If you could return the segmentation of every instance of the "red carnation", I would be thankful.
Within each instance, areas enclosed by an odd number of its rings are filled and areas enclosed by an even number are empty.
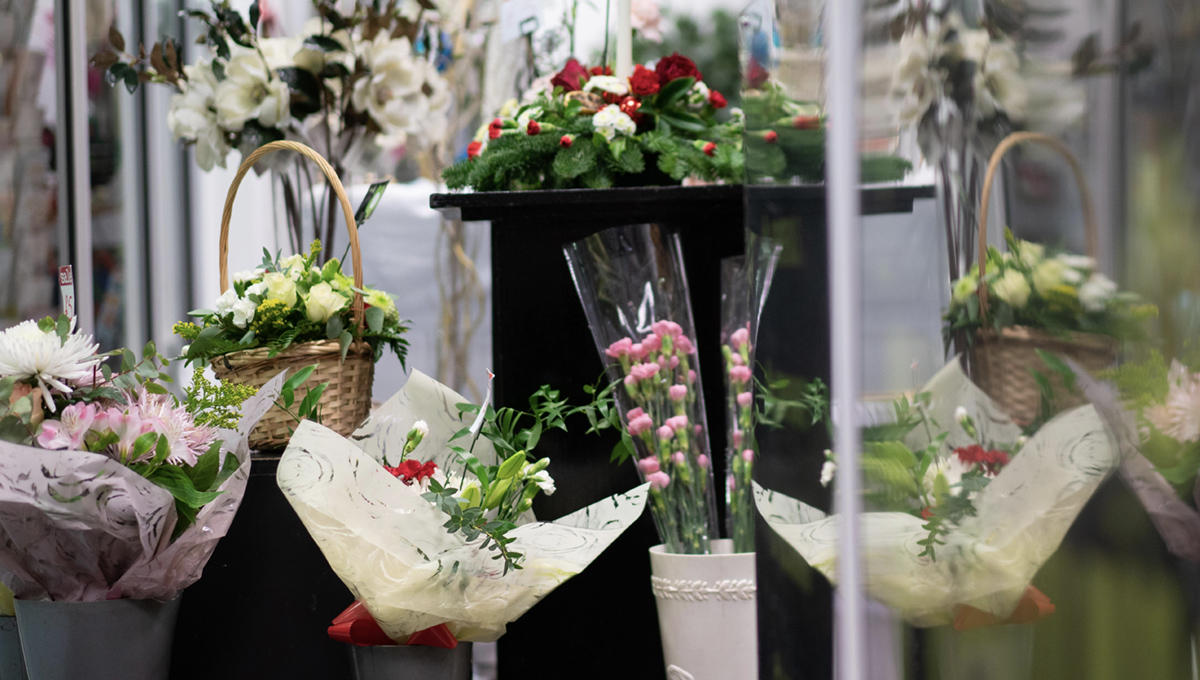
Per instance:
[[[718,91],[714,89],[710,91],[709,103],[716,109],[721,109],[727,107],[727,99]]]
[[[707,142],[703,147],[703,153],[710,157],[714,155],[715,151],[717,145],[712,142]]]
[[[597,75],[611,76],[613,73],[611,66],[596,66],[589,69],[589,73],[594,76]]]
[[[817,115],[807,116],[799,115],[793,118],[793,127],[797,129],[806,130],[812,130],[819,129],[820,125],[820,117]]]
[[[1005,465],[1009,462],[1009,455],[1005,452],[997,450],[987,450],[978,444],[974,444],[969,446],[956,449],[955,453],[963,463],[971,465],[982,465],[987,475],[994,475]]]
[[[533,136],[537,135],[541,132],[541,127],[539,123],[535,120],[530,119],[528,123],[526,130],[528,135]]]
[[[566,91],[574,91],[582,89],[583,84],[589,79],[589,73],[587,69],[575,59],[571,57],[561,71],[552,78],[551,83],[552,87],[561,87]]]
[[[565,134],[560,139],[559,145],[564,148],[569,148],[572,146],[574,139],[573,135]]]
[[[678,78],[691,77],[698,81],[703,79],[693,60],[676,53],[658,60],[655,69],[660,85],[664,85]]]
[[[639,96],[643,96],[652,95],[658,93],[661,87],[656,73],[639,64],[635,66],[634,71],[629,80],[632,93]]]
[[[641,106],[641,102],[635,98],[630,96],[625,96],[620,103],[620,110],[631,118],[637,123],[641,121],[644,115],[638,112]]]
[[[769,144],[772,144],[776,142],[778,138],[778,134],[773,130],[769,130],[764,133],[763,138],[764,141]]]
[[[491,139],[495,139],[501,136],[501,132],[503,124],[501,118],[496,118],[488,125],[489,137]]]
[[[437,469],[436,463],[429,461],[423,463],[413,460],[406,460],[394,467],[389,467],[385,465],[384,469],[408,485],[412,485],[413,482],[420,482],[432,476]]]
[[[623,99],[624,99],[625,95],[621,95],[610,92],[602,92],[604,101],[608,104],[620,104]]]
[[[472,141],[467,148],[467,155],[468,159],[473,160],[479,156],[482,151],[482,142],[478,141]]]

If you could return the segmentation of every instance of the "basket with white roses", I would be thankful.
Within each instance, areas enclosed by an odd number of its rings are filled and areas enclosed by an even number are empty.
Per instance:
[[[1027,426],[1040,415],[1042,394],[1061,392],[1057,377],[1042,375],[1049,354],[1067,356],[1089,371],[1104,369],[1115,361],[1119,342],[1143,336],[1142,322],[1158,312],[1153,305],[1145,304],[1133,293],[1119,292],[1115,283],[1098,271],[1094,257],[1068,254],[1048,255],[1043,246],[1017,239],[1006,229],[1007,253],[991,247],[984,250],[991,183],[1004,152],[1020,141],[1038,141],[1063,154],[1071,164],[1082,194],[1089,253],[1095,252],[1096,230],[1090,199],[1080,166],[1064,145],[1054,139],[1033,133],[1014,133],[998,146],[987,172],[980,215],[979,264],[954,284],[950,306],[944,317],[944,335],[947,346],[958,336],[969,345],[972,377],[1016,422]],[[1056,400],[1058,408],[1072,405],[1068,399]]]
[[[369,413],[374,365],[386,347],[404,363],[408,343],[403,334],[408,330],[389,294],[363,286],[361,253],[353,214],[344,189],[328,164],[314,151],[296,142],[276,141],[257,149],[243,163],[228,194],[221,234],[221,294],[213,308],[191,311],[200,323],[179,323],[174,330],[188,342],[182,356],[193,363],[209,362],[219,378],[258,386],[281,371],[317,365],[306,382],[310,391],[297,413],[319,413],[323,424],[342,434],[350,434]],[[314,241],[307,253],[281,257],[265,251],[260,268],[235,275],[230,285],[227,254],[232,203],[241,180],[259,158],[276,150],[293,150],[314,160],[334,185],[349,230],[352,276],[346,276],[337,257],[318,267],[321,244]],[[251,446],[264,451],[286,447],[296,417],[284,411],[293,405],[285,394],[284,404],[268,413],[251,437]]]
[[[522,99],[507,103],[493,120],[480,128],[465,158],[442,174],[449,189],[472,188],[477,191],[589,188],[680,184],[687,179],[741,183],[743,178],[742,117],[735,114],[728,123],[717,120],[716,112],[728,104],[720,92],[709,89],[692,60],[677,53],[660,59],[652,69],[638,64],[628,78],[617,78],[604,65],[588,68],[572,58],[554,78],[538,80]]]

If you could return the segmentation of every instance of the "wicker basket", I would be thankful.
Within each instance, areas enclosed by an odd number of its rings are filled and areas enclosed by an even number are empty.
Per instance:
[[[1022,132],[1009,135],[997,147],[991,157],[984,180],[979,223],[979,285],[980,316],[984,329],[977,332],[970,356],[970,370],[974,380],[1017,424],[1028,425],[1038,416],[1041,406],[1041,393],[1033,373],[1036,370],[1048,375],[1056,393],[1056,408],[1062,409],[1082,403],[1076,396],[1066,394],[1058,377],[1050,372],[1037,354],[1038,349],[1070,358],[1089,372],[1109,367],[1116,359],[1119,343],[1111,336],[1079,332],[1054,334],[1040,329],[1022,326],[1004,328],[998,333],[988,327],[988,291],[985,283],[988,213],[992,183],[1005,153],[1018,143],[1028,141],[1041,143],[1059,152],[1070,164],[1082,198],[1087,254],[1094,258],[1097,250],[1096,226],[1091,197],[1081,167],[1066,145],[1051,137],[1037,133]]]
[[[328,383],[320,401],[322,424],[343,435],[351,434],[369,414],[374,370],[373,351],[367,343],[359,341],[350,347],[345,360],[341,361],[339,344],[335,339],[294,344],[274,357],[268,357],[269,350],[260,348],[235,352],[213,358],[209,361],[218,378],[259,388],[285,368],[290,372],[315,364],[317,368],[298,391],[297,400],[307,391],[322,383]],[[341,204],[349,233],[355,289],[362,290],[361,251],[353,212],[346,191],[332,168],[322,156],[305,145],[290,141],[275,141],[259,147],[243,161],[228,192],[223,214],[220,238],[220,285],[222,294],[229,289],[228,258],[228,238],[234,200],[241,181],[257,161],[265,155],[281,150],[295,151],[313,160],[328,179]],[[249,438],[250,448],[262,451],[273,451],[285,448],[296,424],[293,418],[275,406],[262,418]],[[356,293],[352,305],[355,323],[361,329],[364,323],[364,305],[360,294]]]

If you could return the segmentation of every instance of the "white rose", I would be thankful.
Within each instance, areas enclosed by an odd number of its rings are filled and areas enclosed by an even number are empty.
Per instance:
[[[335,313],[346,305],[347,299],[335,291],[328,283],[321,283],[312,287],[304,300],[306,316],[311,322],[324,323]]]
[[[304,257],[298,254],[294,254],[285,258],[280,261],[280,266],[288,275],[293,281],[298,280],[300,276],[304,271]]]
[[[258,282],[248,287],[246,291],[246,296],[255,295],[261,296],[267,289],[266,283],[262,282]]]
[[[225,167],[225,159],[231,149],[217,120],[214,93],[217,83],[208,60],[200,60],[194,65],[183,67],[188,79],[181,82],[182,92],[172,96],[166,121],[174,139],[194,144],[197,162],[206,172],[216,166]]]
[[[244,282],[253,280],[264,273],[264,269],[257,268],[253,270],[246,270],[238,272],[233,275],[233,280],[235,283],[240,282]]]
[[[246,122],[256,119],[266,127],[281,127],[290,121],[289,105],[290,97],[288,88],[254,50],[244,50],[233,56],[226,67],[226,78],[216,86],[215,101],[218,123],[227,130],[240,131]]]
[[[593,124],[596,130],[602,134],[610,143],[618,134],[625,135],[633,135],[636,131],[636,123],[616,105],[608,105],[596,113],[593,117]]]
[[[621,96],[629,94],[629,89],[627,81],[613,76],[596,75],[591,77],[586,83],[584,87],[584,91],[594,91],[598,90]]]
[[[245,328],[248,323],[253,320],[256,310],[256,305],[251,301],[247,299],[240,299],[232,306],[233,316],[233,324],[239,328]]]
[[[1032,278],[1034,286],[1038,293],[1044,296],[1048,294],[1050,290],[1064,283],[1063,273],[1066,269],[1064,265],[1057,260],[1049,260],[1041,262],[1032,273]]]
[[[1015,309],[1019,309],[1025,306],[1031,292],[1030,286],[1025,276],[1019,271],[1011,269],[1006,271],[1000,279],[991,284],[991,290],[999,298]]]
[[[1117,292],[1117,285],[1101,273],[1095,273],[1079,288],[1079,300],[1086,310],[1093,312],[1103,311],[1108,303]]]
[[[216,315],[223,316],[232,311],[234,306],[238,302],[239,297],[234,289],[230,288],[223,293],[217,300],[215,306]]]
[[[289,308],[295,306],[297,301],[297,294],[295,282],[289,277],[283,274],[275,272],[270,272],[264,275],[263,283],[267,286],[267,300],[275,299],[282,300]]]
[[[1036,266],[1040,261],[1044,259],[1044,246],[1034,243],[1026,241],[1018,241],[1019,261],[1026,266],[1031,268]]]

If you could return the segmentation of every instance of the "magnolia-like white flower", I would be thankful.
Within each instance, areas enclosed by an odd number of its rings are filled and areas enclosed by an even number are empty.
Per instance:
[[[528,477],[528,480],[536,484],[542,492],[548,496],[553,494],[556,490],[554,481],[547,471],[543,469]]]
[[[608,105],[596,113],[592,119],[594,128],[604,136],[607,141],[611,142],[618,134],[625,135],[632,135],[636,133],[636,123],[616,105]]]
[[[257,119],[264,127],[281,127],[290,121],[290,95],[288,87],[272,70],[262,57],[254,50],[243,50],[235,54],[226,65],[225,79],[218,84],[215,91],[215,103],[218,123],[227,130],[240,131],[246,122]]]
[[[892,78],[892,89],[898,104],[898,115],[900,123],[905,126],[918,124],[944,89],[945,75],[936,65],[937,48],[943,38],[941,32],[936,32],[932,35],[921,29],[903,33],[899,42],[899,58]]]
[[[1032,273],[1033,286],[1038,293],[1045,296],[1054,288],[1060,286],[1064,283],[1064,273],[1067,269],[1059,260],[1045,260],[1036,266]]]
[[[170,101],[167,119],[168,126],[175,140],[180,140],[194,144],[197,162],[203,170],[208,171],[215,166],[225,167],[225,158],[231,150],[223,130],[218,123],[215,107],[215,90],[218,84],[209,60],[200,60],[194,65],[184,66],[184,72],[188,79],[179,81],[182,92],[173,96]]]
[[[266,285],[268,300],[276,299],[281,300],[290,308],[295,306],[297,301],[297,292],[295,282],[287,275],[276,272],[269,272],[264,275],[263,283]]]
[[[90,379],[100,360],[96,355],[98,346],[91,335],[75,333],[75,317],[70,320],[70,333],[62,341],[54,331],[46,332],[41,330],[36,321],[25,321],[0,333],[0,377],[11,377],[17,380],[33,380],[39,385],[46,406],[51,413],[56,411],[49,387],[69,395],[74,390],[68,383]]]
[[[407,38],[391,39],[387,32],[382,33],[369,43],[361,56],[369,71],[369,75],[356,81],[352,98],[353,108],[370,115],[386,134],[395,134],[408,132],[418,124],[419,118],[429,110],[422,88],[425,84],[424,62],[413,58],[411,43]]]
[[[555,74],[551,73],[542,76],[534,80],[521,96],[520,103],[525,104],[531,103],[544,94],[552,91],[553,89],[551,82]],[[513,113],[504,114],[505,108],[510,102],[515,104],[518,100],[509,100],[501,108],[497,115],[502,118],[511,117]]]
[[[233,324],[239,328],[245,328],[249,322],[253,320],[257,308],[254,302],[248,299],[243,298],[238,300],[232,307],[233,319]]]
[[[627,80],[620,79],[614,76],[596,75],[589,78],[584,87],[585,91],[601,91],[621,96],[629,95],[629,88]]]
[[[232,287],[220,295],[216,301],[215,306],[215,311],[218,316],[224,316],[232,312],[234,305],[238,302],[239,297],[236,291]]]
[[[822,467],[821,471],[820,482],[823,487],[827,487],[833,480],[836,472],[836,464],[831,460],[826,460]]]
[[[347,302],[345,297],[333,290],[330,284],[323,282],[312,287],[304,299],[306,316],[310,321],[321,323],[328,321],[331,316],[345,306]]]
[[[1025,276],[1020,272],[1014,269],[1008,269],[1000,279],[991,284],[991,290],[997,297],[1007,303],[1014,309],[1022,309],[1026,304],[1031,292],[1030,286]]]
[[[641,37],[652,42],[661,43],[663,38],[660,26],[661,20],[661,14],[657,0],[632,0],[630,7],[630,23],[632,28],[638,31]]]
[[[1103,311],[1109,302],[1117,292],[1116,284],[1101,273],[1095,272],[1088,279],[1079,289],[1079,298],[1081,303],[1087,311],[1096,312]]]
[[[973,80],[974,92],[973,114],[976,120],[988,120],[1003,112],[1011,120],[1018,121],[1024,118],[1029,97],[1028,91],[1020,72],[1020,60],[1011,44],[1005,40],[990,40],[986,30],[966,31],[972,35],[972,39],[962,38],[968,57],[976,62]],[[967,49],[965,43],[969,40],[978,46]],[[982,34],[981,39],[973,34]]]
[[[1167,436],[1181,442],[1200,442],[1200,373],[1192,373],[1177,360],[1173,360],[1168,374],[1169,390],[1164,403],[1147,408],[1144,416],[1154,427]]]

